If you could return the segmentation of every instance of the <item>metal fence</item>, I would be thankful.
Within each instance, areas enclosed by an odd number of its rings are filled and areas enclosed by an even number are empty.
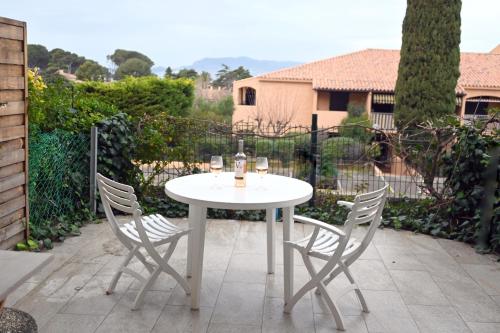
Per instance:
[[[245,146],[244,152],[247,156],[248,171],[255,171],[256,156],[266,156],[269,161],[269,173],[297,178],[309,182],[318,191],[326,191],[341,195],[351,195],[380,188],[389,184],[391,198],[421,198],[425,195],[421,189],[424,184],[423,178],[409,165],[397,157],[384,135],[379,131],[374,131],[356,126],[340,126],[325,128],[317,128],[314,117],[312,127],[298,127],[262,128],[252,123],[239,123],[234,125],[206,124],[201,135],[186,135],[187,132],[200,130],[198,124],[192,128],[184,121],[179,119],[172,119],[168,126],[176,127],[188,142],[181,145],[190,151],[184,161],[169,160],[156,162],[162,165],[159,173],[158,164],[142,164],[140,167],[146,179],[153,176],[155,185],[161,185],[169,179],[185,174],[187,169],[196,172],[209,172],[209,163],[212,155],[223,155],[225,171],[233,171],[233,157],[237,150],[238,140],[243,139]],[[444,179],[436,177],[434,183],[435,188],[442,186]]]
[[[90,140],[88,135],[71,133],[63,131],[56,131],[45,133],[34,131],[29,138],[29,194],[30,224],[38,225],[61,218],[83,207],[89,207],[89,176],[90,172],[89,165]]]

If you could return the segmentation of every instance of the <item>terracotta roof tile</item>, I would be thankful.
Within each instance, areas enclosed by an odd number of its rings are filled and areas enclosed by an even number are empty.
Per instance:
[[[399,50],[367,49],[361,51],[317,61],[261,75],[260,78],[276,80],[303,80],[312,81],[313,89],[366,91],[383,92],[390,92],[394,91],[397,75],[399,60]],[[500,54],[486,53],[462,53],[460,66],[461,74],[457,87],[457,93],[463,93],[463,87],[488,88],[500,88]]]

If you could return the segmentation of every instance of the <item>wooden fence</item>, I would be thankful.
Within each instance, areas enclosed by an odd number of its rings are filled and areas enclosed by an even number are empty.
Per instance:
[[[0,249],[12,248],[18,242],[22,241],[28,237],[28,219],[29,215],[27,194],[28,172],[27,163],[28,145],[27,141],[28,133],[27,104],[28,86],[26,73],[27,65],[26,23],[0,17]]]

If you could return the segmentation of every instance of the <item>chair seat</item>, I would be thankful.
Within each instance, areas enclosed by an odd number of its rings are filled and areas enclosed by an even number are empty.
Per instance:
[[[146,216],[142,216],[141,219],[149,239],[153,245],[159,245],[165,242],[170,242],[174,236],[180,237],[188,232],[188,230],[182,229],[171,223],[164,217],[158,213]],[[124,235],[134,242],[139,244],[142,243],[134,221],[125,223],[120,229]]]
[[[320,259],[327,260],[333,255],[339,244],[339,236],[329,231],[323,230],[319,231],[318,235],[310,250],[307,254]],[[313,234],[312,233],[304,238],[294,242],[290,242],[290,245],[300,251],[304,251],[311,238]],[[360,243],[355,240],[357,239],[351,238],[348,242],[346,247],[341,257],[344,258],[353,252],[357,248],[359,247]]]

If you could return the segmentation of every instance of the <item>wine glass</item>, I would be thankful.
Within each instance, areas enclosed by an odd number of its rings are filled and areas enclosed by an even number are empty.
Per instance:
[[[211,157],[210,166],[210,171],[214,176],[216,182],[219,175],[222,171],[223,167],[223,160],[222,156],[213,156]]]
[[[262,186],[264,176],[267,174],[268,170],[268,161],[267,157],[257,157],[256,160],[256,171],[258,175],[260,175],[261,184]]]

